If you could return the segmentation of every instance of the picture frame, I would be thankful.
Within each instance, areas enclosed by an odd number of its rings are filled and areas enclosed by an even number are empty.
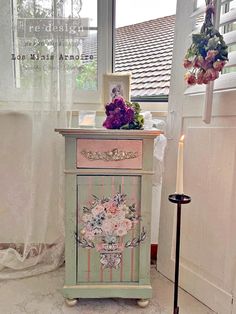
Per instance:
[[[112,99],[116,96],[122,96],[125,100],[130,101],[131,87],[131,73],[129,72],[115,72],[117,73],[105,74],[103,76],[103,101],[104,105],[105,105],[113,100]]]

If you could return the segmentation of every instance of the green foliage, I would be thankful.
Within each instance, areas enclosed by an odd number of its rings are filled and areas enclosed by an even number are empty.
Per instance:
[[[43,2],[43,1],[37,1],[37,4],[35,0],[34,1],[24,0],[18,0],[17,3],[17,9],[18,17],[21,18],[44,18],[51,17],[53,16],[52,11],[52,9],[48,9],[44,7]]]
[[[144,119],[142,115],[140,115],[141,109],[139,103],[133,102],[135,103],[133,103],[126,101],[126,105],[130,107],[134,110],[135,114],[134,117],[134,121],[130,122],[130,123],[125,125],[120,128],[122,129],[143,129],[144,121]]]
[[[79,73],[76,79],[77,85],[79,89],[88,90],[96,90],[97,88],[97,64],[95,60],[92,61],[92,62],[80,65],[79,69]]]

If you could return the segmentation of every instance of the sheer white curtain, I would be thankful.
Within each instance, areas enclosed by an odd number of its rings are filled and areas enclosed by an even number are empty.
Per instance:
[[[63,233],[63,175],[63,144],[61,139],[55,135],[53,129],[58,124],[56,113],[52,112],[36,112],[32,113],[20,112],[1,112],[0,117],[1,142],[0,168],[0,198],[1,202],[0,223],[0,278],[13,278],[31,275],[51,270],[63,263],[63,252],[64,248]]]
[[[0,94],[0,279],[9,278],[17,278],[34,275],[54,269],[63,263],[64,245],[64,204],[63,195],[64,143],[63,138],[53,131],[56,127],[67,127],[70,120],[67,113],[70,109],[75,88],[78,62],[59,60],[60,54],[70,53],[74,55],[78,53],[79,46],[67,45],[75,40],[59,36],[55,31],[49,41],[45,36],[45,32],[41,34],[38,27],[44,24],[38,24],[40,18],[53,18],[65,15],[65,10],[80,12],[81,1],[73,1],[77,4],[72,9],[70,4],[66,9],[66,1],[39,0],[35,1],[23,0],[14,0],[10,1],[0,0],[1,10],[1,23]],[[31,54],[39,55],[40,60],[32,59]],[[75,70],[68,68],[73,66]]]

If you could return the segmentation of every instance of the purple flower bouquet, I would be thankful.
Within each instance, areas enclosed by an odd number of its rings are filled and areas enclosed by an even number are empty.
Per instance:
[[[107,128],[108,129],[142,129],[144,121],[143,116],[140,115],[140,105],[137,103],[132,103],[128,102],[122,97],[115,97],[112,101],[112,102],[106,105],[105,108],[105,112],[107,116],[105,122],[104,120],[103,126]]]

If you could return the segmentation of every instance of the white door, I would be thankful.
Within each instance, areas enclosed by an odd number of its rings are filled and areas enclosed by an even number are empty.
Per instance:
[[[236,313],[236,309],[234,297],[236,293],[236,89],[214,93],[213,104],[213,115],[210,125],[202,122],[202,112],[204,100],[204,96],[194,96],[184,95],[186,87],[183,80],[184,70],[182,66],[184,56],[189,43],[189,34],[192,29],[192,22],[191,16],[196,0],[178,0],[176,22],[175,46],[174,48],[168,120],[168,146],[166,152],[161,209],[158,257],[158,270],[170,279],[174,279],[176,206],[168,201],[168,195],[175,192],[177,148],[177,142],[183,132],[186,136],[184,155],[184,192],[192,197],[192,202],[182,207],[181,251],[180,264],[180,286],[212,309],[221,314]],[[236,73],[232,73],[220,78],[217,87],[222,83],[227,89],[227,83],[236,86]],[[231,10],[235,5],[235,1],[222,1],[222,3],[232,3]],[[231,20],[236,17],[236,10],[231,12]],[[235,32],[228,36],[232,42],[232,37],[236,39]],[[234,45],[231,50],[236,50]],[[235,70],[232,66],[231,71]]]

